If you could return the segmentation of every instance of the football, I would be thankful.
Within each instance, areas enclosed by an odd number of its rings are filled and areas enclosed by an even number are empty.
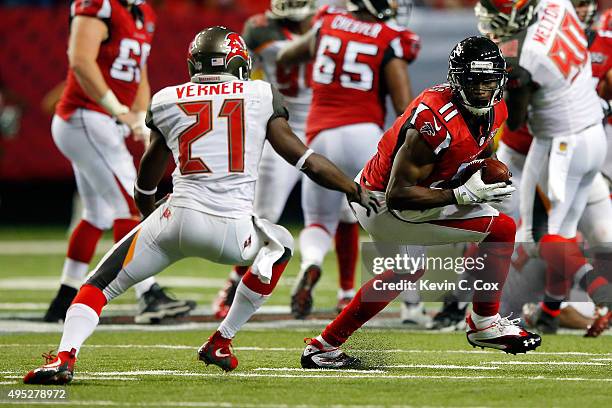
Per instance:
[[[476,161],[467,166],[461,174],[460,177],[460,183],[463,184],[476,172],[480,169],[482,172],[482,179],[485,184],[490,184],[502,182],[510,183],[511,173],[504,163],[495,159],[487,158],[487,159]]]

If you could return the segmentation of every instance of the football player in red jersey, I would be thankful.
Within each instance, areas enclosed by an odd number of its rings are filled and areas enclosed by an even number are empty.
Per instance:
[[[155,28],[155,16],[151,7],[142,0],[73,0],[70,7],[70,35],[68,45],[69,70],[66,83],[52,122],[52,134],[57,147],[71,162],[84,208],[82,219],[71,234],[58,292],[44,317],[44,321],[58,321],[64,319],[69,306],[85,278],[97,244],[104,230],[112,228],[115,241],[119,241],[140,222],[140,215],[133,201],[133,191],[136,174],[132,158],[123,139],[131,133],[137,141],[148,138],[144,120],[150,97],[150,89],[147,76],[147,61]],[[140,298],[139,313],[135,320],[139,323],[147,323],[189,312],[196,306],[194,302],[177,300],[170,297],[152,280],[146,280],[136,286],[136,294]]]
[[[291,44],[279,53],[278,62],[282,65],[290,65],[314,58],[312,77],[313,98],[306,125],[306,135],[309,145],[318,151],[323,152],[347,174],[356,174],[374,152],[381,135],[385,113],[385,95],[390,94],[395,111],[399,115],[412,99],[407,63],[415,59],[419,49],[419,38],[415,34],[391,21],[396,13],[395,2],[388,0],[352,0],[347,2],[348,11],[324,6],[314,18],[313,28],[302,38]],[[353,215],[343,203],[343,196],[321,187],[305,179],[302,185],[302,206],[304,213],[305,227],[300,234],[301,267],[299,275],[292,293],[291,304],[292,314],[298,318],[305,318],[312,310],[312,292],[321,275],[321,266],[339,222],[355,221]],[[350,300],[353,291],[348,291],[339,296]]]
[[[362,185],[378,192],[379,199],[384,202],[379,213],[368,216],[354,206],[356,217],[380,249],[386,244],[403,245],[408,256],[417,256],[424,253],[424,246],[457,242],[482,242],[478,255],[484,258],[485,269],[499,284],[497,289],[488,292],[474,291],[473,309],[467,320],[467,340],[474,346],[494,348],[510,353],[525,352],[539,347],[541,340],[538,335],[524,331],[518,325],[518,319],[503,318],[498,314],[500,292],[510,264],[516,227],[512,218],[492,208],[488,203],[506,198],[515,188],[503,183],[484,184],[479,169],[465,183],[454,188],[440,188],[456,179],[463,168],[474,160],[491,154],[493,137],[508,115],[502,95],[506,79],[505,62],[497,46],[486,37],[470,37],[458,43],[450,54],[448,83],[427,89],[420,94],[382,137],[376,154],[368,162],[358,177]],[[347,308],[316,337],[309,342],[302,355],[301,363],[304,368],[344,368],[357,365],[358,360],[343,353],[339,348],[351,334],[385,307],[400,291],[380,291],[384,284],[403,280],[416,281],[423,273],[423,269],[403,274],[388,270],[365,283]]]

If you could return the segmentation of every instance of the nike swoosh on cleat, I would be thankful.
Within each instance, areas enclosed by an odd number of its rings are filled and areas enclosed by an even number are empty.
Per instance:
[[[223,358],[231,356],[231,354],[224,354],[220,353],[221,349],[218,349],[213,352],[214,356],[219,358]]]

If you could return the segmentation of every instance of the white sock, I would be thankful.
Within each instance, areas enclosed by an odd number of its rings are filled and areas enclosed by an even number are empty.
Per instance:
[[[60,283],[67,286],[77,289],[82,285],[88,272],[89,264],[71,259],[72,258],[66,258],[64,262]]]
[[[340,288],[339,288],[337,292],[337,298],[340,299],[348,298],[352,298],[354,297],[356,293],[355,289],[344,290]]]
[[[150,277],[134,285],[135,293],[136,291],[136,297],[140,299],[143,295],[143,294],[150,290],[150,289],[156,282],[154,277]]]
[[[84,304],[79,303],[71,305],[68,310],[65,318],[63,335],[57,352],[68,351],[75,348],[77,353],[84,342],[94,331],[99,322],[99,318],[96,312],[90,307]]]
[[[323,345],[324,349],[326,349],[337,348],[333,346],[323,339],[322,335],[318,335],[315,339],[321,343]]]
[[[219,326],[218,330],[225,339],[232,339],[240,329],[262,305],[269,297],[269,295],[262,295],[250,289],[241,281],[238,286],[234,300],[226,317]]]
[[[489,326],[501,317],[497,314],[493,316],[481,316],[477,314],[472,310],[470,313],[471,313],[471,317],[477,329],[482,329]]]
[[[299,244],[301,256],[301,265],[300,269],[304,270],[313,264],[319,266],[321,265],[326,254],[330,249],[332,238],[326,231],[318,227],[307,227],[300,232],[299,239]]]

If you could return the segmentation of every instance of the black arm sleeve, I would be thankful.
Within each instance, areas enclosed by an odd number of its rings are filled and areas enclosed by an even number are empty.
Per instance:
[[[284,101],[283,97],[275,86],[271,84],[272,97],[273,111],[272,115],[269,119],[268,122],[276,118],[281,117],[285,118],[287,121],[289,118],[289,113],[284,105]]]
[[[148,128],[152,130],[154,130],[160,133],[161,135],[161,132],[154,123],[153,119],[153,115],[151,107],[151,104],[149,104],[146,115],[145,119],[145,123]]]

